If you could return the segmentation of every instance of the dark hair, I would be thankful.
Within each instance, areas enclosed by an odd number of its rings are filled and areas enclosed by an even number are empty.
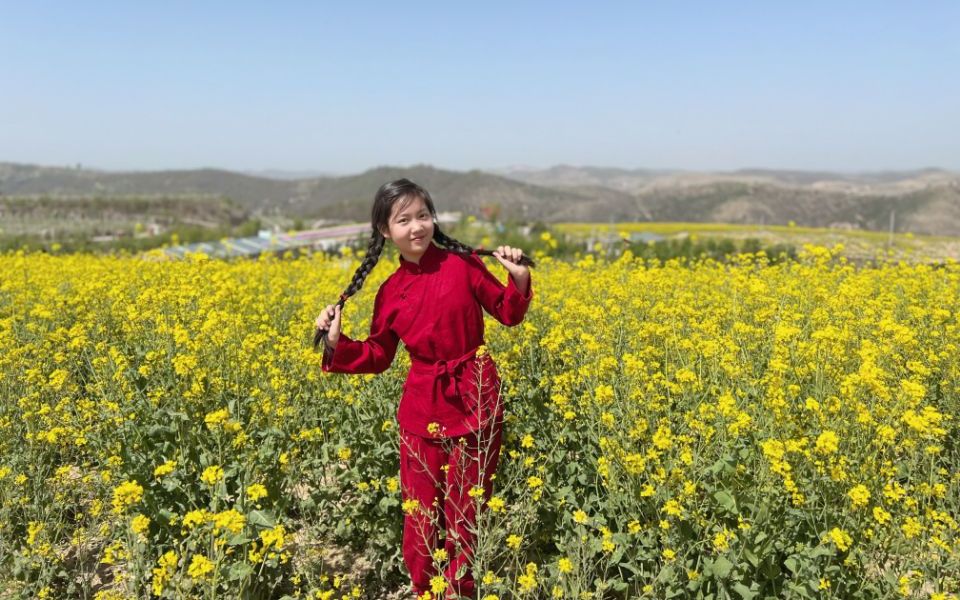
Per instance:
[[[427,190],[406,178],[402,178],[383,184],[378,190],[375,196],[371,214],[371,237],[365,257],[356,271],[349,285],[341,295],[337,304],[342,308],[346,300],[360,290],[369,274],[378,262],[385,245],[385,238],[382,233],[382,229],[387,229],[394,204],[400,202],[399,210],[418,197],[422,199],[434,220],[433,240],[447,249],[462,254],[470,254],[474,252],[473,248],[454,239],[442,232],[437,221],[437,215],[431,196]],[[314,347],[318,345],[321,337],[326,344],[326,331],[318,330],[314,337]]]

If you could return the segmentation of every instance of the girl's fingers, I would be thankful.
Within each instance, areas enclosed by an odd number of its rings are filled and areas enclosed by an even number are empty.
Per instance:
[[[315,324],[318,329],[329,330],[331,324],[339,313],[339,305],[328,305],[316,319]]]

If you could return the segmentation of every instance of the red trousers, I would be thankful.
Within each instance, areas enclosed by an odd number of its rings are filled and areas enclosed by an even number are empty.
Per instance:
[[[447,584],[446,593],[473,597],[475,585],[471,570],[471,559],[473,555],[478,507],[482,510],[493,491],[491,476],[496,471],[502,439],[502,421],[498,419],[479,433],[475,432],[459,437],[428,439],[400,429],[400,477],[403,500],[418,500],[419,509],[404,511],[404,524],[402,554],[410,574],[414,593],[418,595],[431,589],[431,578],[442,575]],[[483,488],[483,498],[470,497],[469,493],[476,485]],[[436,561],[433,552],[441,548],[446,551],[446,561]],[[446,529],[446,539],[440,540],[440,528]],[[435,599],[443,595],[432,593]]]

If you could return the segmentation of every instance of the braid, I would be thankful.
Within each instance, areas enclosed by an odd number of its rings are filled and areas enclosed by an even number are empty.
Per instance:
[[[435,224],[433,239],[449,250],[459,254],[493,256],[495,252],[491,250],[475,249],[457,240],[452,238],[440,230],[439,225]],[[531,267],[535,267],[535,262],[525,255],[521,255],[519,264]]]
[[[366,278],[378,262],[385,244],[385,238],[380,232],[374,231],[371,236],[371,239],[364,259],[356,271],[350,284],[342,295],[348,298],[358,292],[362,287]]]
[[[374,228],[371,237],[365,257],[356,271],[351,282],[341,295],[337,303],[342,310],[346,300],[361,289],[367,277],[379,260],[385,244],[385,237]],[[313,340],[313,345],[315,349],[322,339],[326,347],[327,341],[327,330],[316,330]]]
[[[473,248],[453,238],[442,232],[438,224],[435,224],[434,233],[434,238],[439,244],[443,245],[446,249],[462,254],[470,254],[474,252]]]

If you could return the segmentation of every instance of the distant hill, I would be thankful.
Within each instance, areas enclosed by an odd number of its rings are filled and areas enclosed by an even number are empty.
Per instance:
[[[624,209],[629,209],[630,198],[600,189],[598,198],[576,191],[558,190],[524,183],[480,171],[457,172],[438,169],[425,165],[406,167],[378,167],[356,175],[285,180],[272,179],[213,169],[181,171],[133,172],[118,173],[79,169],[0,163],[0,196],[31,196],[114,197],[149,196],[218,195],[228,199],[254,214],[280,213],[291,217],[368,220],[374,193],[384,182],[406,176],[427,188],[436,202],[438,210],[459,211],[478,214],[483,205],[500,205],[502,217],[547,220],[554,216],[563,216],[569,219],[580,213],[580,206],[603,200],[607,196],[617,196]],[[617,212],[620,218],[628,218],[631,211]]]
[[[625,169],[560,165],[547,169],[511,168],[494,171],[499,175],[526,183],[590,195],[600,187],[631,196],[638,215],[634,220],[785,224],[791,221],[803,226],[885,230],[889,228],[891,212],[895,213],[896,231],[960,236],[960,174],[940,169],[859,173],[840,173],[753,169],[714,173],[671,170]]]
[[[442,170],[425,164],[408,167],[380,166],[356,175],[281,179],[214,169],[143,172],[114,172],[0,163],[0,217],[28,206],[31,198],[55,198],[61,215],[64,203],[98,200],[95,204],[134,197],[219,199],[210,205],[218,215],[228,206],[231,219],[268,214],[307,219],[368,220],[374,193],[382,183],[404,176],[429,189],[439,210],[480,214],[483,207],[499,206],[501,217],[550,222],[675,221],[785,224],[792,220],[800,226],[835,227],[887,230],[892,210],[896,212],[896,231],[960,236],[960,175],[939,169],[853,174],[752,169],[721,173],[561,166],[544,169],[505,169],[494,172]]]

